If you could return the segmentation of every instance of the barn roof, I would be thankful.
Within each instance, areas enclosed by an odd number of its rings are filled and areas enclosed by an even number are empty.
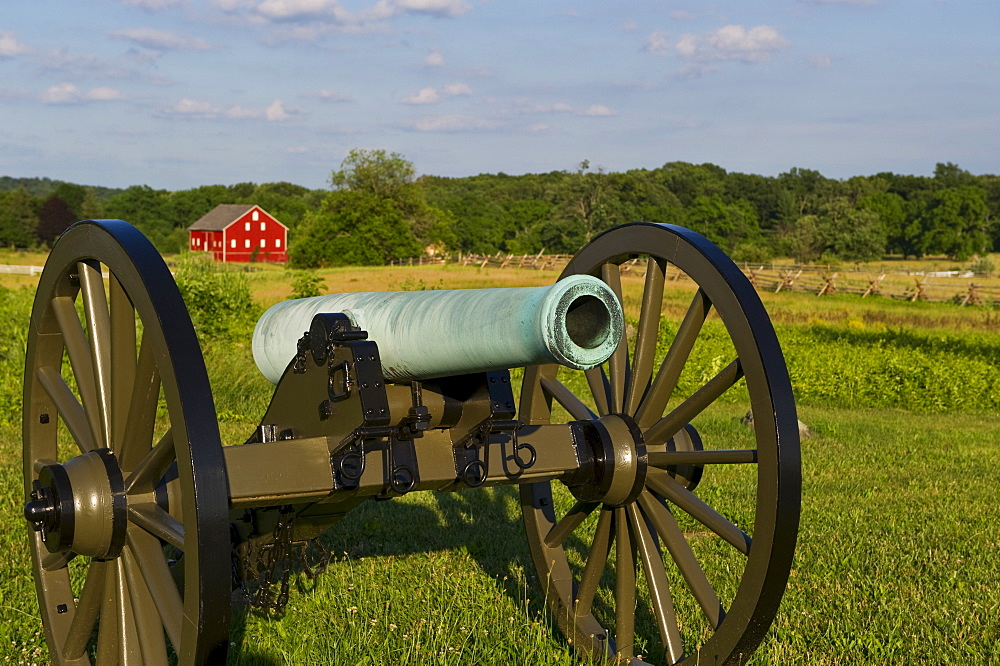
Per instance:
[[[188,230],[220,231],[224,229],[255,207],[255,205],[239,204],[220,204],[189,227]]]

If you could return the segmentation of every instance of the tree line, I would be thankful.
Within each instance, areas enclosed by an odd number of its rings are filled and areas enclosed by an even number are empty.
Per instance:
[[[941,254],[960,261],[1000,249],[1000,175],[975,175],[951,163],[937,163],[932,177],[885,173],[842,180],[827,178],[815,170],[794,168],[775,177],[731,172],[715,165],[669,162],[658,168],[609,173],[584,161],[573,170],[512,176],[501,173],[461,177],[417,176],[413,164],[400,154],[377,150],[352,150],[331,177],[329,190],[315,190],[288,183],[212,185],[170,192],[141,185],[118,190],[39,179],[0,178],[0,244],[12,247],[46,246],[76,219],[107,217],[125,219],[140,228],[163,253],[179,252],[187,247],[187,227],[220,203],[258,204],[290,227],[290,261],[298,267],[350,264],[380,264],[430,251],[491,254],[573,253],[600,232],[628,221],[676,223],[701,232],[738,261],[758,262],[782,255],[800,262],[866,261],[889,255],[912,257]]]

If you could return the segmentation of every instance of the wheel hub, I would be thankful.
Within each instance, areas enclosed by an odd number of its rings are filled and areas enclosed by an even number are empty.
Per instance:
[[[610,414],[588,423],[585,430],[587,448],[591,458],[581,469],[582,477],[578,477],[568,484],[576,499],[587,502],[601,502],[609,506],[620,506],[633,502],[643,490],[647,472],[646,446],[639,427],[632,418],[624,414]]]
[[[117,557],[124,545],[127,527],[127,506],[122,475],[115,456],[107,449],[99,449],[73,458],[62,464],[53,462],[41,468],[24,509],[24,516],[40,536],[48,551],[54,553],[69,549],[79,554],[99,558]]]

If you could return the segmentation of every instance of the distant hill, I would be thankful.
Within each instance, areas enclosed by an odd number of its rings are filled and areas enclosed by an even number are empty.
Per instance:
[[[18,178],[7,176],[0,176],[0,192],[16,190],[23,186],[28,193],[37,198],[44,199],[61,184],[65,182],[44,177]],[[110,188],[99,186],[85,186],[93,189],[99,201],[104,201],[123,190],[119,188]]]

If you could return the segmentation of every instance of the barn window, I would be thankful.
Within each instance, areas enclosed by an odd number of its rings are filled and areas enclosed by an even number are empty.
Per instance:
[[[246,222],[245,225],[245,231],[250,231],[250,222]]]
[[[245,241],[245,249],[249,249],[250,247],[250,241],[251,240],[247,239]]]
[[[237,240],[233,239],[231,241],[231,248],[235,249],[236,247],[236,241]]]
[[[254,221],[258,221],[259,219],[259,211],[254,210],[252,213],[252,220]]]
[[[282,242],[280,238],[277,238],[275,242],[275,246],[276,248],[280,248]]]
[[[260,244],[260,248],[262,248],[266,247],[266,239],[261,239]]]
[[[266,226],[266,222],[262,221],[261,221],[260,225],[260,229],[261,231],[265,231]]]

